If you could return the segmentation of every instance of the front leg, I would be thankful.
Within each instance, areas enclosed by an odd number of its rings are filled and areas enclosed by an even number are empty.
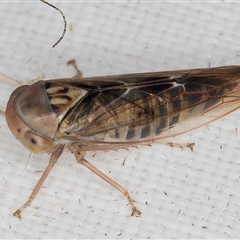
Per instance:
[[[13,85],[18,86],[26,85],[30,85],[38,81],[43,79],[44,77],[44,75],[39,76],[38,78],[26,81],[22,81],[13,79],[9,77],[1,72],[0,73],[0,79],[4,80],[4,81],[8,82]]]
[[[24,209],[30,205],[35,198],[37,194],[41,188],[44,182],[61,155],[64,149],[64,145],[62,144],[60,144],[56,146],[51,155],[48,166],[46,168],[41,177],[35,186],[31,194],[26,202],[19,208],[13,213],[14,216],[19,218],[20,220],[21,218],[21,214]]]

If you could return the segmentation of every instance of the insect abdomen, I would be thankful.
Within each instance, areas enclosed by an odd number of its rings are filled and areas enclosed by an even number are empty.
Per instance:
[[[118,140],[141,141],[147,138],[154,138],[184,121],[202,114],[217,105],[222,103],[224,100],[224,96],[229,94],[237,85],[236,81],[230,82],[224,79],[217,80],[207,79],[194,79],[194,81],[188,78],[186,83],[183,77],[175,80],[173,84],[165,86],[165,90],[161,89],[158,93],[156,89],[145,91],[142,89],[136,93],[136,91],[130,92],[131,96],[127,99],[135,98],[135,102],[121,106],[126,109],[117,111],[123,114],[117,114],[116,119],[119,119],[120,127],[115,129],[114,134],[110,135]],[[124,119],[125,123],[120,121]],[[146,97],[146,92],[148,93]]]
[[[221,78],[215,72],[213,68],[214,73],[212,76],[208,72],[199,77],[198,74],[187,74],[159,79],[155,77],[147,78],[142,82],[131,84],[126,81],[126,83],[119,81],[114,85],[114,81],[104,86],[99,86],[90,91],[70,110],[59,128],[63,130],[60,137],[71,140],[102,143],[116,142],[121,143],[148,141],[152,139],[167,137],[182,133],[203,125],[218,118],[224,114],[237,108],[239,105],[231,107],[231,103],[228,103],[232,96],[234,102],[239,102],[238,97],[238,81],[239,83],[238,71],[234,74],[227,74]],[[216,115],[198,124],[192,124],[198,117],[203,115],[208,112]],[[221,112],[214,112],[224,106],[228,107]],[[174,127],[182,125],[184,123],[184,130]]]

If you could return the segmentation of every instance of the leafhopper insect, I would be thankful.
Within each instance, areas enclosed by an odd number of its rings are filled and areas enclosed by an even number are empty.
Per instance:
[[[13,214],[21,218],[21,212],[32,202],[47,176],[65,148],[73,153],[77,161],[85,166],[121,192],[127,199],[132,209],[132,215],[140,215],[140,211],[136,207],[133,200],[127,190],[98,170],[85,159],[86,151],[101,150],[106,151],[114,149],[126,148],[142,144],[148,144],[160,139],[178,135],[209,123],[239,108],[240,104],[240,66],[227,66],[223,67],[173,71],[95,77],[55,79],[45,81],[41,80],[33,84],[18,87],[11,95],[6,107],[6,118],[8,126],[14,135],[30,152],[38,154],[45,153],[51,154],[49,164],[33,191],[27,202]]]

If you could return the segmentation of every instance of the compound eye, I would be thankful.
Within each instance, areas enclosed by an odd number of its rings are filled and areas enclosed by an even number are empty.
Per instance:
[[[20,135],[22,135],[21,139],[19,139],[24,146],[31,152],[36,154],[40,154],[48,152],[53,146],[54,145],[52,140],[50,139],[45,138],[41,136],[39,136],[29,131],[27,131],[23,133],[23,136],[20,132]]]

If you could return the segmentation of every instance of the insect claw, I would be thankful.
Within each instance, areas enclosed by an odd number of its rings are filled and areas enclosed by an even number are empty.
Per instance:
[[[131,217],[132,216],[139,217],[141,216],[141,212],[135,207],[132,211]]]
[[[18,210],[14,212],[13,215],[14,216],[21,219],[21,216]]]
[[[134,203],[134,201],[131,197],[127,190],[125,188],[125,192],[123,192],[123,195],[126,196],[127,199],[132,209],[131,217],[132,216],[138,217],[142,214],[141,213],[137,208]]]
[[[195,143],[188,143],[187,145],[188,149],[189,147],[192,152],[193,152],[193,149],[195,145]]]
[[[21,217],[22,218],[20,213],[22,212],[18,209],[18,210],[13,213],[13,217],[14,216],[20,219],[21,221]]]

